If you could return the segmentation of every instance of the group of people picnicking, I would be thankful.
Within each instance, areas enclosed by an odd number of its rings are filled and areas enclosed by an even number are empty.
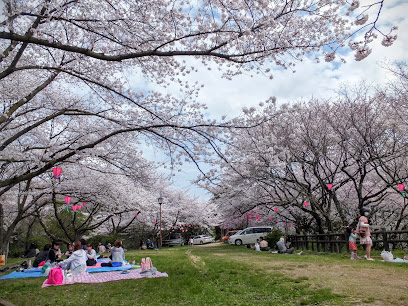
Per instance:
[[[365,249],[364,259],[371,261],[375,260],[371,258],[371,250],[373,243],[371,237],[370,227],[373,228],[377,228],[376,226],[370,225],[367,217],[368,217],[371,211],[367,208],[363,207],[360,211],[360,216],[355,230],[352,226],[346,227],[349,234],[349,249],[351,252],[350,260],[358,260],[362,258],[357,255],[357,239],[359,239],[360,243]],[[286,242],[284,237],[281,237],[276,244],[277,252],[283,254],[294,254],[294,248],[289,246],[291,244]],[[262,237],[260,237],[252,248],[256,251],[265,251],[272,252],[269,247],[267,241]],[[303,252],[299,252],[298,255],[299,255]],[[408,260],[408,255],[406,257]]]
[[[92,244],[87,244],[85,238],[74,242],[68,245],[68,249],[65,254],[62,253],[59,247],[59,243],[55,241],[50,244],[45,245],[42,251],[38,252],[32,265],[34,267],[38,267],[47,263],[62,266],[66,270],[78,272],[86,270],[87,266],[96,266],[98,257],[103,257],[102,253],[110,252],[110,261],[108,262],[101,263],[101,266],[117,267],[123,265],[125,261],[124,249],[122,247],[122,243],[120,240],[116,240],[113,247],[109,244],[105,245],[99,242],[98,249],[99,256],[98,255]],[[63,255],[65,255],[66,259],[62,259]]]

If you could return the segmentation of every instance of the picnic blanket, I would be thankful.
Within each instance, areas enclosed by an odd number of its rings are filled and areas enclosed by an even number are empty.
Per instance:
[[[28,269],[22,272],[19,272],[15,271],[9,274],[0,277],[0,280],[7,279],[19,279],[23,278],[42,277],[47,276],[42,274],[41,273],[41,269],[35,268],[33,269]],[[100,263],[98,268],[98,266],[87,267],[87,271],[91,273],[110,272],[115,271],[119,271],[131,269],[140,268],[140,266],[136,265],[131,265],[129,264],[118,267],[100,267]]]
[[[408,260],[400,258],[396,258],[392,261],[390,262],[399,263],[408,263]],[[382,262],[385,262],[383,259]]]
[[[52,286],[69,285],[77,283],[102,283],[121,280],[132,279],[151,278],[164,277],[168,277],[167,273],[156,272],[156,274],[148,276],[141,274],[141,269],[135,269],[129,271],[131,272],[124,274],[119,273],[121,272],[107,272],[99,274],[91,274],[86,272],[73,276],[65,277],[63,283],[58,285],[52,284],[46,284],[47,280],[44,281],[42,288]]]

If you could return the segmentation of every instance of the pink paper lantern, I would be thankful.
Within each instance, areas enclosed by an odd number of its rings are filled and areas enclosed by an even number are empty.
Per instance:
[[[53,174],[55,179],[60,179],[61,174],[62,172],[62,168],[53,168]]]
[[[272,219],[270,216],[269,218],[270,222]]]
[[[274,211],[277,212],[278,212],[278,208],[274,208]]]
[[[86,202],[82,202],[82,206],[85,206],[86,204]]]
[[[155,226],[157,223],[155,220],[154,222]]]
[[[77,208],[79,210],[81,210],[82,206],[80,205],[78,205]]]
[[[328,190],[332,190],[333,184],[327,184],[327,186]]]
[[[284,221],[284,226],[286,226],[286,223]]]
[[[75,205],[73,205],[72,208],[73,211],[76,211],[77,210],[77,206]]]
[[[65,203],[68,205],[70,205],[71,201],[71,197],[65,197],[64,200],[65,198]]]
[[[279,223],[279,220],[276,220],[276,223]]]
[[[251,215],[247,216],[251,219],[253,216]]]
[[[398,189],[401,193],[404,189],[404,184],[398,184]]]
[[[305,201],[304,204],[305,207],[308,207],[309,203]]]

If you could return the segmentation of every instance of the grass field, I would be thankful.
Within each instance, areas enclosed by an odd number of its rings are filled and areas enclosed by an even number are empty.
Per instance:
[[[99,284],[78,284],[67,286],[40,288],[45,278],[17,280],[0,280],[0,298],[18,305],[63,305],[76,304],[99,305],[253,305],[342,305],[359,304],[382,305],[387,304],[408,305],[408,264],[383,263],[379,258],[374,262],[362,261],[351,261],[347,254],[320,254],[292,255],[270,254],[240,247],[222,244],[211,244],[202,246],[170,248],[157,251],[132,251],[126,253],[127,259],[139,261],[143,257],[149,256],[159,271],[168,273],[168,278],[129,280]],[[20,263],[22,259],[12,259],[7,264]]]

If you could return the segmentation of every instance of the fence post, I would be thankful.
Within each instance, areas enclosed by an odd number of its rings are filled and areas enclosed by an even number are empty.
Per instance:
[[[333,233],[329,233],[328,237],[329,239],[329,244],[330,252],[333,253],[334,253],[334,243],[333,238],[334,240],[334,235],[331,234]]]
[[[383,245],[384,247],[385,252],[386,251],[390,251],[389,246],[388,240],[387,233],[384,227],[382,230]]]
[[[306,250],[309,250],[309,244],[308,237],[305,232],[304,237],[304,238]]]
[[[347,231],[346,229],[344,235],[345,239],[346,243],[345,241],[346,250],[349,254],[350,251],[349,246],[349,236]]]

